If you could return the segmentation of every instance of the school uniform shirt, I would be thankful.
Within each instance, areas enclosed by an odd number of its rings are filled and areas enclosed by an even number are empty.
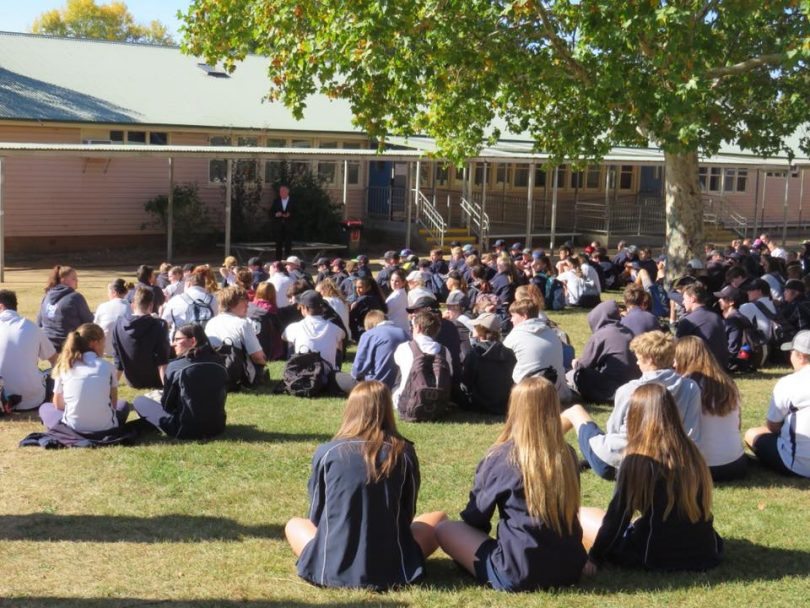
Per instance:
[[[552,327],[546,323],[545,318],[528,319],[514,327],[504,340],[503,345],[513,351],[516,357],[516,363],[512,375],[514,383],[518,383],[531,373],[537,372],[541,368],[552,367],[557,374],[556,387],[561,400],[566,401],[571,395],[565,379],[565,372],[563,358],[563,348],[561,339]]]
[[[404,287],[391,292],[386,299],[386,305],[388,309],[387,318],[395,325],[410,335],[411,330],[409,320],[409,316],[407,311],[408,299],[407,293]]]
[[[162,388],[163,384],[158,368],[169,363],[170,348],[167,325],[165,321],[149,315],[137,315],[133,317],[119,319],[113,329],[111,338],[114,354],[114,361],[117,369],[124,372],[128,384],[134,388]]]
[[[285,341],[291,344],[295,353],[306,352],[318,352],[323,360],[327,362],[332,368],[336,369],[336,355],[342,341],[345,337],[345,333],[335,324],[319,316],[311,315],[305,317],[300,321],[289,324],[284,331],[282,337]]]
[[[687,435],[698,444],[701,439],[701,394],[698,385],[692,380],[681,376],[671,369],[645,371],[640,378],[631,381],[617,389],[614,398],[614,407],[609,417],[606,427],[606,434],[592,436],[589,443],[593,452],[606,464],[618,468],[622,461],[627,442],[626,429],[626,420],[632,394],[639,386],[652,382],[660,383],[673,395]]]
[[[766,337],[770,338],[773,333],[773,324],[769,318],[752,302],[748,302],[741,305],[739,311],[760,329]],[[776,314],[776,309],[774,304],[769,297],[762,297],[755,301],[768,309],[771,313]]]
[[[110,363],[97,356],[95,352],[87,351],[69,370],[55,377],[54,394],[62,394],[65,405],[62,422],[79,433],[93,433],[117,427],[118,423],[111,401],[111,389],[118,386],[115,369]]]
[[[785,466],[798,475],[810,478],[810,364],[779,380],[774,388],[766,420],[776,423],[783,423],[777,442],[779,454]]]
[[[290,305],[290,301],[287,295],[287,291],[294,281],[287,275],[281,272],[277,272],[272,274],[268,281],[275,287],[276,295],[276,304],[279,309],[286,306]]]
[[[205,333],[214,348],[217,348],[224,343],[228,343],[235,347],[242,348],[248,356],[263,350],[259,341],[253,324],[249,319],[240,317],[228,312],[224,312],[215,316],[206,324]]]
[[[166,304],[163,309],[161,316],[169,325],[171,332],[186,324],[194,321],[194,314],[193,301],[197,300],[208,306],[211,310],[212,318],[217,312],[217,305],[216,298],[202,287],[196,286],[191,286],[183,292],[172,297]]]
[[[317,448],[312,461],[312,471],[308,486],[310,501],[309,519],[318,528],[315,537],[304,548],[297,562],[298,575],[317,585],[329,587],[358,587],[381,590],[418,581],[424,574],[424,557],[411,532],[420,483],[419,464],[412,444],[406,445],[390,475],[377,482],[369,483],[362,451],[364,440],[336,439]],[[378,457],[378,463],[384,459],[390,446],[385,444]]]
[[[467,506],[460,514],[462,520],[469,525],[486,533],[491,530],[491,520],[497,507],[499,518],[496,537],[497,546],[491,554],[491,563],[501,578],[509,580],[511,590],[524,591],[555,586],[567,586],[578,582],[586,559],[586,553],[582,544],[582,530],[577,517],[570,532],[558,534],[543,522],[530,516],[525,500],[522,472],[509,458],[514,444],[510,441],[496,447],[479,463]],[[573,462],[575,458],[572,450],[568,447]]]
[[[339,298],[334,296],[326,296],[322,298],[332,309],[340,319],[341,324],[346,331],[349,327],[349,310],[347,304]]]
[[[409,337],[404,331],[389,321],[383,321],[373,328],[365,332],[360,338],[352,367],[351,375],[358,381],[367,380],[377,380],[385,384],[391,389],[396,385],[398,370],[394,357],[394,353],[399,345],[408,341]]]
[[[656,316],[650,312],[637,307],[628,308],[627,314],[621,320],[621,324],[631,330],[635,336],[651,331],[661,330],[659,322]]]
[[[399,383],[392,396],[393,404],[396,409],[398,402],[403,391],[410,374],[413,363],[413,353],[410,346],[410,342],[405,342],[397,347],[394,354],[394,361],[399,369],[400,379]],[[452,370],[452,358],[449,351],[434,339],[424,334],[416,334],[412,338],[423,353],[436,356],[443,352],[448,365]]]
[[[593,280],[589,278],[583,272],[583,276],[579,277],[574,270],[569,270],[558,275],[556,279],[565,284],[566,288],[566,304],[570,306],[578,306],[581,297],[587,293],[596,293],[596,288]]]
[[[666,484],[663,477],[659,477],[654,489],[652,507],[631,523],[632,514],[626,503],[626,495],[621,492],[621,482],[619,481],[589,555],[590,559],[599,564],[605,561],[631,567],[642,567],[654,570],[704,570],[717,566],[723,559],[723,542],[713,527],[713,517],[692,523],[675,507],[664,520],[667,503]],[[661,465],[649,458],[631,454],[628,458],[645,458],[652,468]]]
[[[741,412],[739,402],[734,409],[724,416],[718,416],[707,413],[701,407],[700,435],[696,443],[708,466],[715,467],[733,463],[743,456],[744,450],[740,435]],[[702,390],[705,380],[702,374],[697,373],[689,377],[695,381]]]
[[[88,306],[85,297],[65,284],[58,284],[48,291],[42,301],[37,318],[37,322],[57,350],[61,350],[68,333],[75,331],[81,324],[93,322],[93,315]]]
[[[3,379],[6,395],[18,395],[22,398],[15,410],[30,410],[42,404],[46,397],[45,378],[38,368],[38,361],[50,359],[56,352],[54,346],[41,329],[31,321],[19,315],[15,310],[6,310],[0,312],[0,375]]]
[[[119,317],[127,318],[131,317],[131,306],[124,298],[115,298],[100,304],[97,308],[94,317],[94,323],[98,325],[103,329],[105,336],[105,345],[104,352],[105,356],[113,356],[112,331]]]
[[[724,324],[721,316],[703,306],[699,306],[681,319],[677,324],[676,337],[695,336],[703,339],[721,367],[725,368],[728,361],[728,343]]]

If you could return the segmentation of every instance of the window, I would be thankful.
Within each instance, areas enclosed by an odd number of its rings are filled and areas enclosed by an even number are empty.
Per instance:
[[[449,174],[449,169],[447,166],[437,165],[435,172],[435,184],[438,186],[446,186],[448,182]]]
[[[360,167],[361,165],[359,161],[347,161],[346,166],[346,181],[347,185],[360,185]],[[344,142],[342,147],[345,149],[361,149],[363,148],[362,144],[355,142]]]
[[[633,165],[621,165],[619,173],[619,177],[618,188],[621,190],[631,190],[633,182]]]
[[[256,182],[258,175],[258,161],[254,159],[247,160],[237,160],[234,168],[236,172],[244,176],[245,182]],[[249,137],[241,136],[237,138],[237,145],[240,147],[258,147],[258,137]]]
[[[168,145],[168,134],[165,132],[149,132],[149,143],[152,145]]]
[[[308,161],[295,161],[290,164],[290,167],[293,174],[299,174],[311,171],[312,164]],[[304,139],[300,140],[292,140],[290,145],[294,148],[308,148],[312,147],[312,142],[309,140]]]
[[[209,182],[225,182],[227,177],[227,161],[223,159],[213,159],[209,161]],[[210,146],[231,146],[231,137],[213,136],[209,139]]]
[[[484,164],[476,164],[475,168],[474,177],[474,181],[475,185],[482,185],[484,180]]]
[[[724,172],[723,192],[745,192],[747,184],[747,168],[726,168]]]
[[[721,167],[700,167],[698,179],[701,191],[706,192],[721,192],[722,185],[721,181],[722,171]]]
[[[588,189],[599,189],[600,183],[601,169],[599,165],[588,165],[585,175],[585,187]]]
[[[125,143],[125,139],[126,131],[116,130],[114,131],[110,131],[110,141],[114,143],[121,144]]]
[[[784,179],[786,176],[786,171],[767,171],[766,175],[768,176],[766,177],[780,178]]]
[[[528,187],[529,165],[517,165],[514,170],[514,179],[513,183],[515,187]]]
[[[545,188],[546,184],[546,170],[540,167],[536,167],[535,172],[535,188]]]
[[[503,163],[496,165],[496,184],[506,184],[510,183],[511,179],[511,171],[512,167],[510,165],[502,164]]]
[[[146,142],[147,133],[144,131],[127,131],[127,143],[140,144],[145,144]]]
[[[269,160],[265,162],[264,182],[271,184],[281,180],[282,174],[282,166],[285,161],[281,160]],[[266,141],[266,147],[281,148],[286,147],[286,139],[268,138]]]
[[[318,161],[318,176],[327,185],[335,184],[337,176],[337,166],[335,161]],[[339,143],[335,142],[321,142],[318,148],[333,149],[337,149]]]
[[[571,189],[581,188],[583,185],[583,171],[573,171],[573,170],[569,173],[570,177],[570,183],[569,185]],[[561,178],[560,183],[564,183]],[[562,178],[562,174],[560,177]]]

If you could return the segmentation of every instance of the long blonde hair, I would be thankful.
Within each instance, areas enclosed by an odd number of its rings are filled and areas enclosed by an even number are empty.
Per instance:
[[[105,337],[103,329],[99,326],[93,323],[84,323],[75,330],[69,333],[65,341],[54,368],[54,375],[60,375],[65,373],[71,369],[76,363],[82,359],[84,353],[93,350],[90,343],[94,341],[104,341]]]
[[[627,445],[624,459],[619,471],[616,493],[625,494],[628,513],[631,517],[636,511],[643,514],[652,508],[656,484],[663,478],[666,487],[667,503],[663,516],[664,521],[674,509],[694,523],[702,519],[708,521],[711,516],[712,492],[712,481],[708,467],[694,442],[686,436],[674,398],[662,384],[648,383],[637,388],[631,396],[627,417]]]
[[[560,403],[555,386],[544,378],[535,377],[524,380],[513,388],[510,395],[507,420],[504,427],[493,448],[512,440],[513,444],[509,459],[521,471],[528,514],[542,521],[558,534],[571,533],[577,520],[580,503],[580,491],[576,460],[563,436],[560,414]]]
[[[740,395],[736,384],[719,364],[702,339],[695,336],[686,336],[677,339],[675,349],[675,359],[678,373],[699,382],[701,390],[702,411],[707,414],[717,416],[724,416],[735,410],[740,405]]]
[[[389,476],[395,468],[407,442],[397,431],[390,388],[377,380],[358,382],[348,397],[341,425],[336,434],[334,439],[360,439],[366,441],[362,449],[367,472],[367,483],[374,483]],[[377,457],[385,443],[390,445],[387,456],[381,463],[377,464]]]

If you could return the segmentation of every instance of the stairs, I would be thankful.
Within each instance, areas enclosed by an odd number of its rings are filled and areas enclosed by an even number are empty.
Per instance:
[[[704,241],[706,242],[715,244],[719,248],[729,246],[733,240],[739,238],[739,235],[735,232],[724,227],[713,223],[704,223]]]
[[[477,244],[477,237],[474,235],[468,235],[466,228],[448,228],[444,237],[444,248],[449,251],[449,244],[452,240],[460,242],[462,246],[468,243],[473,244]],[[419,239],[425,244],[428,249],[439,248],[440,242],[429,234],[427,230],[423,228],[419,228],[418,233]]]

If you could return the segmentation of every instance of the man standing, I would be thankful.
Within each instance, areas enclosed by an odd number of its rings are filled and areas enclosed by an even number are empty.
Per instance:
[[[0,290],[0,374],[5,382],[5,392],[8,397],[16,395],[20,399],[14,406],[16,410],[28,410],[36,408],[44,402],[46,397],[45,377],[38,367],[38,360],[48,360],[52,364],[56,362],[57,354],[51,342],[37,325],[17,313],[17,298],[15,292],[8,290]]]
[[[276,244],[276,260],[281,260],[291,255],[292,235],[294,226],[292,208],[289,193],[289,189],[287,185],[281,185],[279,188],[278,197],[273,201],[270,212],[273,238]]]

